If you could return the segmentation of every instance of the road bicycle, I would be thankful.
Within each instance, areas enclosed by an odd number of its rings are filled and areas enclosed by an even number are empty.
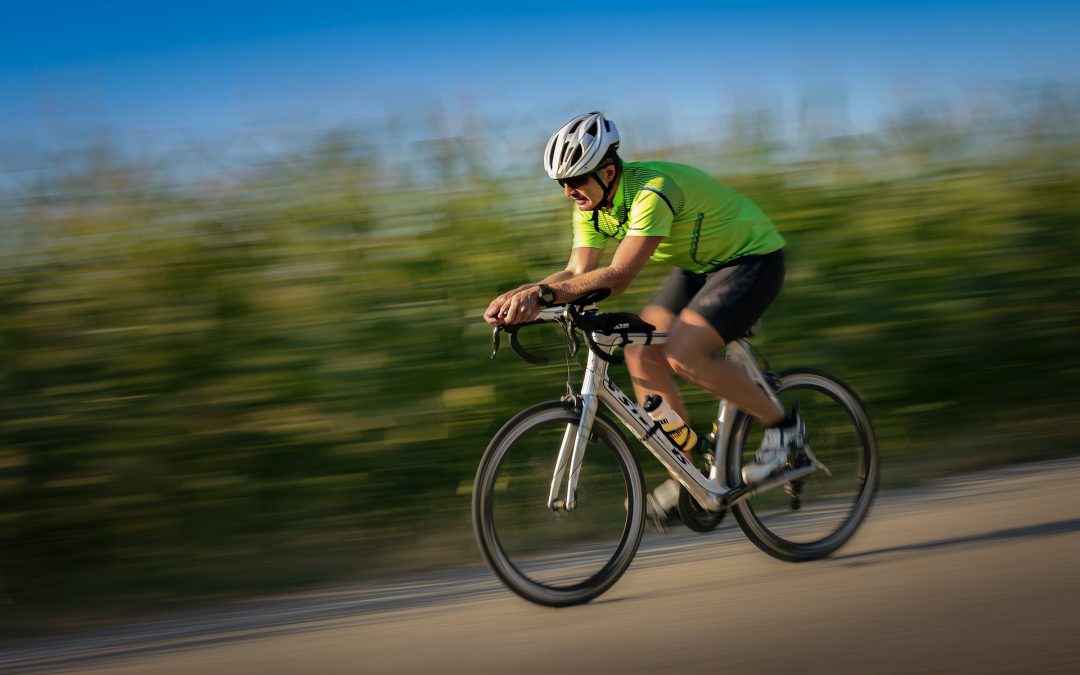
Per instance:
[[[492,359],[500,347],[500,333],[506,334],[514,351],[530,364],[548,361],[524,348],[517,336],[521,328],[554,322],[562,327],[570,353],[577,355],[582,334],[589,350],[582,386],[559,400],[536,404],[513,417],[494,435],[479,464],[472,494],[473,526],[480,550],[493,571],[510,590],[532,602],[548,606],[566,606],[588,602],[611,588],[631,564],[642,538],[646,520],[646,486],[640,463],[612,416],[636,437],[681,485],[678,506],[679,518],[691,529],[706,533],[717,526],[729,508],[746,536],[765,553],[785,561],[800,562],[829,556],[850,539],[867,515],[877,488],[879,466],[874,431],[868,414],[856,393],[836,377],[818,369],[796,368],[774,373],[745,336],[726,345],[726,358],[740,367],[785,411],[797,403],[807,427],[808,441],[778,472],[756,484],[745,484],[741,477],[742,463],[752,461],[762,433],[757,420],[721,399],[713,429],[702,442],[704,470],[697,468],[659,426],[607,376],[609,365],[624,360],[616,351],[631,344],[663,344],[668,337],[632,313],[601,313],[596,304],[608,294],[601,290],[568,304],[545,307],[533,322],[494,327]]]

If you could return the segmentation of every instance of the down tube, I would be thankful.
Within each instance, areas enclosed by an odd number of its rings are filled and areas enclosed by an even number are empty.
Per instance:
[[[599,388],[598,395],[619,420],[641,440],[667,469],[689,479],[682,482],[700,504],[713,504],[716,500],[716,495],[710,491],[708,479],[699,472],[666,437],[645,440],[655,423],[609,379],[604,377],[603,386]]]

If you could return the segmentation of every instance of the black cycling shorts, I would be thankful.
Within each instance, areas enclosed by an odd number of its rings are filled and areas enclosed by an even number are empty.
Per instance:
[[[779,250],[768,254],[744,256],[731,261],[708,273],[696,273],[677,268],[669,274],[661,288],[648,303],[666,308],[677,316],[686,307],[703,316],[727,343],[745,336],[780,292],[785,273],[784,251]]]

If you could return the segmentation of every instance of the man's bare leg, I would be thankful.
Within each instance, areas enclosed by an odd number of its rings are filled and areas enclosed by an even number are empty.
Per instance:
[[[729,400],[740,409],[756,417],[766,427],[775,426],[785,419],[785,414],[753,381],[741,368],[723,358],[720,353],[725,346],[724,340],[703,316],[689,309],[684,309],[671,327],[665,349],[667,362],[677,374],[718,397]]]
[[[630,345],[625,350],[626,364],[630,372],[635,395],[640,405],[649,394],[657,393],[685,420],[689,419],[679,389],[673,375],[672,369],[668,363],[664,345]],[[641,318],[657,327],[657,332],[669,332],[677,317],[665,308],[654,305],[647,305],[640,314]]]

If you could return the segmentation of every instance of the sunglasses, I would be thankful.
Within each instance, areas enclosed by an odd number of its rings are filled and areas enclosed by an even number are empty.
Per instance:
[[[579,176],[557,179],[557,183],[562,187],[568,186],[572,189],[579,189],[587,183],[591,176],[591,173]]]

